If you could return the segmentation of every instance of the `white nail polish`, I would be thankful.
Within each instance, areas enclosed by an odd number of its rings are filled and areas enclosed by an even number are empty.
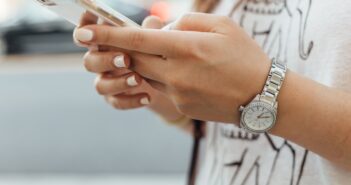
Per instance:
[[[138,81],[137,83],[136,78],[134,74],[133,76],[132,76],[128,78],[127,79],[127,84],[132,87],[137,86],[138,85]]]
[[[123,54],[122,56],[119,56],[115,57],[113,62],[116,67],[119,68],[126,68],[126,65]]]
[[[87,29],[81,28],[83,29],[77,29],[74,34],[75,38],[80,41],[85,42],[91,41],[92,40],[94,35],[93,31]]]
[[[149,99],[146,97],[145,97],[141,99],[140,102],[142,105],[149,105],[150,103]]]

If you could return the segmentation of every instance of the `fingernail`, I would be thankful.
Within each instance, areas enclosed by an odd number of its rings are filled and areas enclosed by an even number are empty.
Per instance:
[[[127,79],[127,84],[132,87],[139,85],[138,84],[137,79],[136,81],[136,76],[134,75],[128,78]]]
[[[115,57],[113,62],[116,67],[119,68],[126,68],[127,67],[125,62],[124,57],[122,54],[121,56],[119,56]]]
[[[81,42],[75,39],[74,40],[76,41],[74,41],[77,46],[80,47],[89,48],[90,46],[86,44],[84,44]]]
[[[93,31],[92,31],[88,29],[80,28],[82,29],[77,29],[74,34],[75,38],[80,41],[85,42],[91,41],[92,40],[94,35]]]
[[[140,102],[142,105],[149,105],[150,103],[149,99],[146,97],[145,97],[141,99]]]

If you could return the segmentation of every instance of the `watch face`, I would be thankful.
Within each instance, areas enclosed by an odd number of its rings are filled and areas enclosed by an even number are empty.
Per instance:
[[[265,132],[272,128],[274,126],[276,119],[276,112],[273,106],[270,105],[262,102],[254,102],[244,109],[242,116],[242,126],[243,126],[250,131],[257,133],[258,132],[260,133]]]

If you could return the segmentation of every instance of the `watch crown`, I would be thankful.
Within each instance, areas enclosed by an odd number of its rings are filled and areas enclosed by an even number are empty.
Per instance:
[[[239,110],[240,112],[244,111],[245,107],[244,106],[240,106]]]
[[[274,107],[277,111],[278,107],[278,103],[277,101],[274,105]]]

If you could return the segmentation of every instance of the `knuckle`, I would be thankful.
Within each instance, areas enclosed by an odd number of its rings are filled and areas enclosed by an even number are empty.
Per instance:
[[[195,43],[195,42],[193,43],[189,43],[185,52],[187,55],[197,59],[201,57],[203,53],[201,44]]]
[[[229,30],[232,30],[232,26],[234,26],[237,24],[234,24],[233,20],[231,18],[224,16],[220,16],[218,17],[218,21],[217,25],[218,24],[215,30],[217,32],[222,32],[226,33],[231,31]]]
[[[84,66],[86,70],[90,72],[94,72],[92,63],[86,58],[84,60]]]
[[[183,15],[182,15],[180,19],[179,18],[179,23],[180,25],[184,23],[186,23],[193,20],[194,14],[195,13],[187,13]]]
[[[232,21],[229,17],[225,16],[219,16],[218,19],[219,21],[218,22],[222,24],[232,24]]]
[[[122,79],[124,78],[118,78],[114,79],[111,83],[108,88],[109,88],[110,94],[120,93],[126,91],[129,87],[127,83],[128,82],[124,82],[126,81]]]
[[[95,82],[95,88],[98,94],[103,95],[105,94],[103,87],[101,84],[100,80],[98,77]]]
[[[214,53],[213,47],[209,44],[205,42],[201,41],[197,43],[195,43],[193,44],[192,53],[192,57],[196,58],[197,59],[202,61],[206,61],[211,57],[215,56]]]
[[[208,51],[208,43],[204,42],[200,40],[195,40],[194,42],[190,42],[185,45],[180,45],[176,43],[173,43],[172,50],[176,55],[180,55],[185,57],[189,57],[198,59],[202,59],[200,57],[204,55],[205,54],[204,52]]]
[[[129,38],[130,42],[129,43],[131,47],[135,49],[139,49],[140,48],[142,43],[143,43],[145,39],[143,34],[142,33],[142,32],[135,30],[137,31],[131,31],[129,34]]]
[[[97,29],[97,39],[99,43],[108,43],[110,42],[112,38],[112,34],[110,30],[111,29],[104,28],[106,29]]]
[[[114,98],[111,104],[112,104],[112,105],[115,109],[122,110],[124,109],[119,100],[117,99],[119,98]]]
[[[102,89],[101,86],[97,85],[95,85],[96,92],[101,95],[104,95],[105,94]]]

